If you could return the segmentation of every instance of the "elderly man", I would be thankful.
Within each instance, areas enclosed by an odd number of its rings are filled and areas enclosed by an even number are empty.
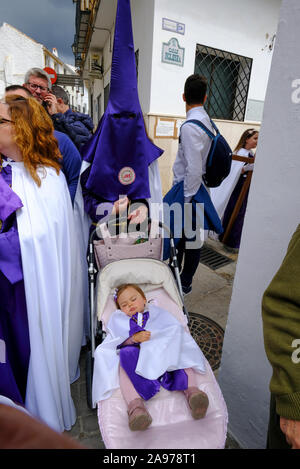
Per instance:
[[[25,76],[25,82],[23,86],[28,89],[34,98],[41,104],[42,104],[46,95],[48,94],[52,87],[52,84],[49,75],[43,70],[39,68],[32,68],[28,70]]]
[[[59,145],[59,149],[63,157],[62,166],[62,170],[65,175],[67,182],[72,202],[74,202],[81,166],[81,157],[77,149],[67,135],[55,130],[54,133]],[[7,87],[5,91],[5,95],[14,94],[26,97],[34,97],[38,102],[43,103],[43,99],[48,93],[48,87],[52,85],[48,74],[41,69],[36,68],[32,68],[25,74],[25,83],[23,86],[19,85],[12,85]],[[47,87],[47,92],[43,89]]]

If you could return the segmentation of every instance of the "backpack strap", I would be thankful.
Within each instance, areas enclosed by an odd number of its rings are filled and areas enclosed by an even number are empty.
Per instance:
[[[204,130],[207,135],[212,139],[216,138],[215,137],[215,135],[200,121],[195,119],[191,119],[184,122],[181,127],[186,124],[188,123],[192,123],[198,126]],[[210,120],[211,123],[214,129],[215,129],[218,135],[219,131],[212,120]]]

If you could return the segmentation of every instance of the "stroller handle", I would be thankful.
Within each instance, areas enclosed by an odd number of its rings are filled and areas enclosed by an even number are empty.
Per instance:
[[[103,239],[98,229],[98,225],[101,224],[99,221],[96,227],[91,233],[89,239],[89,244],[92,244],[97,234],[98,239]],[[163,223],[159,221],[158,224],[159,228],[161,228],[169,234],[170,240],[174,240],[174,236],[172,231],[168,226]],[[147,223],[148,225],[152,223],[152,219],[148,217],[147,219]],[[114,222],[108,222],[110,221],[106,222],[106,226],[108,227]],[[172,245],[174,243],[171,243],[171,247]]]

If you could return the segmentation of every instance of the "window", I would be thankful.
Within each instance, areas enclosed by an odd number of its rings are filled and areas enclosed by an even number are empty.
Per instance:
[[[195,68],[195,72],[205,76],[208,81],[208,95],[205,107],[211,118],[224,119],[228,120],[243,121],[245,116],[248,92],[252,65],[252,59],[228,52],[201,45],[197,45],[196,49]]]

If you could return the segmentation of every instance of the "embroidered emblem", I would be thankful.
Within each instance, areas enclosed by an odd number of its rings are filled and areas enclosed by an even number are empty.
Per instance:
[[[121,184],[126,185],[132,184],[135,180],[136,176],[134,170],[130,167],[125,167],[121,169],[119,173],[118,178]]]

